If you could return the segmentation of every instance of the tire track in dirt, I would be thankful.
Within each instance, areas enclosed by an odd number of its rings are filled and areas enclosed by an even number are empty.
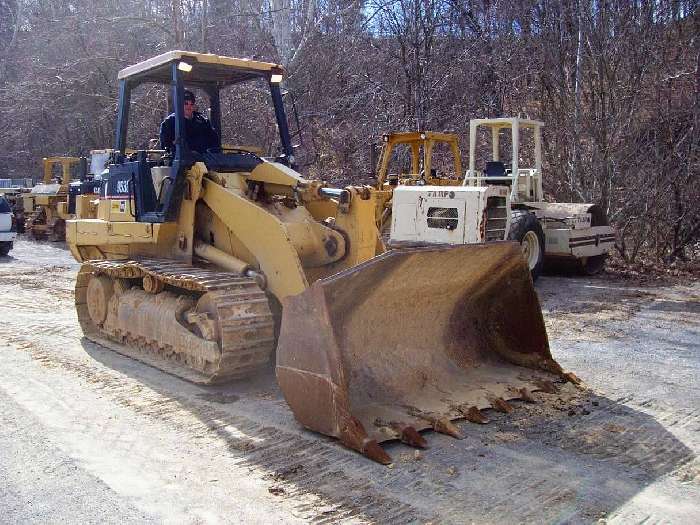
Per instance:
[[[237,409],[246,399],[227,405],[203,400],[169,389],[159,392],[133,378],[88,362],[77,361],[64,354],[49,353],[39,344],[30,349],[36,360],[49,367],[60,367],[81,378],[96,392],[111,399],[117,404],[149,419],[162,422],[183,435],[183,439],[205,446],[213,441],[222,442],[236,461],[251,468],[270,484],[270,492],[293,502],[300,516],[318,523],[353,521],[405,522],[428,521],[435,517],[424,509],[439,508],[441,521],[458,523],[465,519],[465,510],[471,503],[470,493],[444,473],[454,461],[439,442],[430,464],[403,458],[407,449],[399,445],[388,448],[397,463],[388,480],[370,487],[367,481],[389,471],[341,447],[333,440],[301,430],[297,432],[254,419]],[[519,405],[513,415],[490,414],[491,423],[482,435],[482,427],[463,425],[468,440],[484,439],[493,445],[499,436],[515,435],[518,441],[571,452],[605,462],[621,463],[641,470],[648,479],[668,473],[693,457],[681,442],[671,440],[661,431],[638,424],[628,408],[613,401],[574,390],[573,400],[561,400],[561,406],[592,407],[593,400],[597,402],[596,412],[584,420],[562,416],[561,411],[546,404]],[[479,468],[488,481],[499,480],[498,488],[488,506],[474,514],[495,521],[517,516],[522,523],[536,523],[556,518],[561,509],[576,508],[576,480],[548,479],[552,473],[522,470],[512,471],[504,462],[492,468],[487,459],[481,463],[473,461],[458,465],[461,469]],[[289,413],[283,400],[273,400],[265,405],[270,412]],[[587,506],[578,502],[581,507],[571,518],[589,516]],[[434,442],[445,437],[430,434],[429,441]],[[110,354],[87,342],[94,351]],[[591,504],[590,516],[600,510]],[[514,453],[503,448],[496,455]],[[542,402],[546,394],[536,394]],[[531,432],[539,424],[541,432]],[[432,505],[426,504],[426,494]]]
[[[319,503],[308,506],[302,505],[298,510],[311,519],[388,521],[398,517],[407,521],[425,521],[429,518],[418,509],[371,488],[356,467],[357,462],[368,462],[363,458],[357,458],[355,452],[345,451],[330,440],[311,438],[276,427],[256,422],[244,416],[232,414],[203,402],[197,402],[172,392],[166,397],[148,388],[134,383],[133,379],[117,376],[114,372],[97,370],[93,365],[77,362],[62,355],[49,352],[39,344],[26,341],[21,346],[31,353],[33,359],[49,369],[61,368],[74,374],[90,384],[94,391],[110,397],[117,404],[147,418],[166,423],[170,428],[187,435],[187,439],[205,438],[210,441],[214,436],[224,442],[231,453],[238,455],[243,463],[256,469],[274,487],[282,488],[281,494],[292,499],[302,496],[312,496],[320,500],[331,499],[337,508],[320,516],[312,515]],[[297,463],[304,466],[297,474],[289,467]],[[381,469],[385,467],[370,465],[369,469]],[[348,476],[346,472],[354,472],[357,476]],[[192,421],[193,413],[197,419]]]
[[[21,343],[25,342],[32,343],[35,339],[44,337],[51,338],[55,344],[57,338],[61,338],[67,340],[64,342],[76,341],[80,340],[82,334],[76,332],[76,322],[74,318],[70,317],[65,319],[42,320],[38,322],[21,322],[21,317],[18,323],[14,318],[6,323],[5,327],[7,331],[6,341],[9,343]],[[33,320],[38,316],[32,316]]]
[[[688,444],[695,450],[700,449],[700,410],[696,409],[672,406],[654,399],[650,399],[639,402],[630,399],[630,404],[653,414],[656,420],[671,432],[676,433],[683,438],[683,442]],[[676,468],[673,473],[674,478],[683,483],[690,483],[700,486],[700,458],[696,456],[689,461]],[[649,446],[657,445],[653,438],[646,441]],[[662,451],[666,454],[670,452],[663,446]],[[657,462],[657,466],[664,467]]]
[[[431,509],[439,509],[439,521],[461,523],[471,514],[480,521],[500,522],[511,519],[528,523],[556,520],[562,509],[575,509],[569,518],[586,521],[596,514],[594,505],[577,503],[570,483],[550,478],[551,470],[513,471],[507,463],[492,464],[488,453],[483,460],[461,456],[460,472],[478,468],[482,474],[475,480],[474,476],[444,474],[456,459],[445,446],[447,437],[430,434],[429,440],[436,445],[430,452],[430,461],[416,461],[410,449],[393,445],[388,448],[397,462],[393,471],[377,466],[325,437],[269,423],[269,415],[246,414],[244,395],[238,405],[227,406],[203,400],[176,380],[167,381],[168,387],[153,387],[143,384],[141,373],[130,376],[91,361],[93,354],[111,354],[95,345],[89,346],[88,355],[54,351],[45,343],[30,336],[35,330],[42,334],[42,324],[23,329],[23,336],[15,342],[23,346],[35,360],[48,368],[60,368],[81,379],[95,392],[146,418],[162,422],[182,434],[182,440],[219,454],[213,443],[224,443],[229,456],[269,483],[270,493],[294,502],[296,513],[317,524],[350,521],[424,522],[435,518]],[[687,461],[688,452],[680,442],[671,440],[662,432],[641,423],[618,403],[634,403],[633,395],[618,400],[598,399],[600,405],[586,417],[585,425],[560,410],[540,417],[541,432],[532,432],[527,420],[533,416],[529,407],[508,417],[493,413],[487,437],[474,427],[466,427],[467,440],[455,443],[463,450],[482,438],[493,444],[495,435],[517,434],[520,440],[546,448],[571,451],[582,457],[626,465],[643,470],[645,479],[686,468],[689,476],[694,476],[688,462],[677,470],[678,462]],[[76,325],[65,324],[52,336],[78,340],[81,334]],[[479,501],[490,489],[477,486],[483,481],[494,490],[486,508],[469,510],[474,500]],[[697,414],[680,415],[672,426],[687,428],[697,424]],[[264,405],[273,414],[290,414],[283,401],[274,400]],[[515,442],[510,450],[502,446],[499,453],[516,454],[520,450]],[[130,442],[113,435],[118,446],[128,447]],[[577,401],[587,409],[591,408],[582,395]],[[131,369],[146,366],[131,361],[126,366]],[[596,425],[588,434],[584,427],[592,422]],[[72,309],[72,301],[66,300],[61,307]],[[623,428],[606,427],[610,422]],[[21,289],[26,293],[35,293],[33,289]],[[532,424],[539,424],[536,412]],[[655,452],[658,457],[655,463],[651,458]],[[543,511],[542,502],[551,508]]]
[[[38,299],[38,300],[27,302],[19,300],[13,302],[13,309],[15,315],[19,314],[20,315],[27,313],[35,314],[36,313],[49,313],[56,309],[56,304]],[[0,294],[7,295],[5,290],[0,290]]]
[[[538,480],[534,482],[530,476],[517,473],[502,471],[503,479],[502,489],[496,494],[497,498],[490,502],[485,517],[486,521],[496,523],[503,522],[503,515],[512,514],[513,501],[521,502],[518,508],[518,523],[543,523],[555,521],[562,505],[575,501],[577,492],[574,486],[562,486],[561,480]]]
[[[658,421],[663,423],[668,428],[672,428],[677,427],[694,432],[700,432],[700,409],[692,409],[681,407],[670,406],[657,400],[644,400],[644,401],[633,403],[641,408],[648,410],[654,413]],[[631,403],[635,398],[630,398]],[[697,440],[700,441],[700,433]]]
[[[570,410],[571,417],[562,420],[561,428],[554,434],[544,435],[536,431],[532,435],[533,439],[540,439],[546,444],[558,447],[564,450],[593,457],[598,460],[623,464],[640,469],[651,479],[667,474],[693,460],[695,455],[683,442],[677,439],[653,417],[639,417],[639,412],[629,405],[633,399],[630,395],[615,401],[592,393],[591,398],[579,400]],[[541,425],[548,429],[548,424],[534,420],[525,422],[528,426]],[[697,421],[696,416],[691,416],[690,421]]]
[[[0,309],[12,309],[4,318],[9,319],[17,315],[39,313],[53,313],[65,309],[72,308],[74,293],[75,271],[69,267],[57,266],[46,268],[18,268],[11,266],[4,267],[0,266],[0,295],[8,299]]]
[[[0,294],[5,297],[12,299],[3,305],[1,309],[11,309],[13,316],[17,314],[42,312],[47,313],[54,313],[57,311],[66,309],[73,300],[73,292],[62,292],[62,296],[55,293],[38,293],[31,291],[31,297],[22,297],[17,292],[17,288],[0,286]]]
[[[76,340],[78,338],[75,332],[75,328],[71,322],[67,322],[63,324],[54,323],[50,324],[39,323],[33,324],[28,324],[22,327],[26,331],[27,337],[35,337],[38,335],[56,337],[63,337]]]

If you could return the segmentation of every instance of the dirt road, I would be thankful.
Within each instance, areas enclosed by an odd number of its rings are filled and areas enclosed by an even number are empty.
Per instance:
[[[700,510],[700,389],[700,285],[640,288],[615,280],[544,277],[538,284],[553,352],[561,364],[581,377],[591,390],[566,387],[545,403],[517,405],[513,414],[488,413],[492,423],[482,426],[461,422],[465,440],[429,433],[430,448],[419,453],[398,443],[386,447],[396,461],[390,469],[371,462],[324,437],[303,430],[292,417],[275,383],[272,367],[252,379],[229,387],[203,388],[185,382],[82,340],[73,308],[72,288],[78,266],[62,247],[18,241],[9,258],[0,259],[0,404],[0,505],[6,522],[173,522],[184,523],[257,522],[526,523],[696,523]]]

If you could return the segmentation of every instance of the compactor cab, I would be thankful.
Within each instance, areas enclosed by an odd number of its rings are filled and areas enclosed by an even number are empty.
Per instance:
[[[245,377],[266,366],[276,349],[276,378],[296,418],[306,427],[339,438],[345,445],[385,464],[391,460],[378,443],[396,438],[414,446],[426,445],[419,431],[428,428],[458,436],[450,420],[468,417],[483,422],[480,410],[549,386],[548,381],[566,377],[551,356],[537,298],[517,247],[511,243],[429,246],[425,244],[385,251],[377,225],[377,214],[392,197],[392,189],[367,186],[328,187],[323,181],[305,179],[296,172],[280,88],[284,70],[276,64],[174,50],[119,72],[119,110],[114,158],[102,183],[97,212],[67,222],[70,251],[83,263],[77,278],[75,295],[78,318],[86,338],[194,382],[209,384]],[[269,90],[280,155],[265,158],[248,149],[217,147],[196,154],[188,146],[182,105],[185,86],[206,92],[211,106],[211,120],[220,140],[227,123],[219,103],[222,88],[237,89],[250,81]],[[165,84],[171,88],[176,122],[174,154],[145,149],[128,154],[126,144],[131,91],[142,83]]]
[[[474,119],[470,121],[469,169],[464,180],[465,185],[475,187],[504,186],[509,189],[512,212],[510,239],[521,242],[524,254],[534,278],[539,274],[545,263],[573,262],[586,274],[595,274],[602,270],[608,252],[615,244],[615,232],[609,225],[605,211],[596,204],[545,202],[543,190],[542,169],[542,130],[544,122],[518,118],[496,118],[491,119]],[[491,153],[480,156],[484,161],[482,166],[477,166],[477,147],[481,144],[479,131],[486,129],[486,140],[491,142]],[[510,138],[510,159],[504,163],[501,158],[501,137]],[[520,147],[526,134],[532,139],[532,149],[523,153]]]
[[[497,118],[495,119],[471,119],[470,124],[470,137],[469,166],[465,180],[466,184],[475,186],[492,185],[503,185],[508,187],[513,204],[531,201],[543,201],[541,170],[542,158],[541,128],[545,125],[540,121],[515,118]],[[491,143],[491,156],[486,155],[483,165],[477,168],[476,163],[476,157],[478,141],[478,132],[480,127],[487,130]],[[533,149],[530,159],[531,167],[522,167],[520,150],[521,140],[524,133],[532,134]],[[501,158],[501,137],[505,132],[510,131],[511,146],[510,155],[510,162],[504,163]]]

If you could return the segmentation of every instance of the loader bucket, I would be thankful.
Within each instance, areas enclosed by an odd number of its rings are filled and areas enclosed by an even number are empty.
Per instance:
[[[460,437],[451,420],[463,418],[485,423],[481,408],[511,409],[504,400],[525,397],[563,372],[552,358],[540,306],[518,244],[504,242],[487,244],[398,249],[390,251],[367,262],[314,283],[307,291],[285,299],[277,353],[276,373],[281,389],[296,418],[307,428],[340,439],[343,444],[385,464],[392,460],[378,443],[397,438],[410,445],[425,447],[426,440],[418,431],[429,428]]]

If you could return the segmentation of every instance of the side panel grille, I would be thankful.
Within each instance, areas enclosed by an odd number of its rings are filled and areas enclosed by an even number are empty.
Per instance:
[[[458,212],[457,208],[434,207],[430,207],[428,211],[427,222],[429,228],[435,228],[451,230],[455,230],[457,227],[459,222],[458,217]]]
[[[506,233],[507,217],[510,212],[506,206],[507,202],[505,197],[492,196],[487,198],[485,233],[485,242],[489,241],[504,240]]]

